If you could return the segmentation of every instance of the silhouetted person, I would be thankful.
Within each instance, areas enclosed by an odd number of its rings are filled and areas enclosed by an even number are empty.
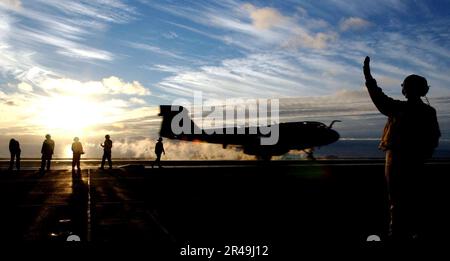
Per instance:
[[[20,156],[21,152],[20,145],[18,141],[14,139],[11,139],[9,143],[9,149],[11,157],[10,161],[9,170],[13,170],[14,164],[14,159],[16,164],[15,164],[18,171],[20,170]]]
[[[424,174],[424,162],[431,157],[438,144],[440,132],[435,109],[422,101],[421,97],[427,94],[429,87],[425,78],[417,75],[410,75],[404,79],[402,86],[402,94],[406,97],[407,101],[394,100],[383,93],[370,73],[370,58],[366,57],[364,64],[364,72],[367,88],[373,102],[379,111],[388,117],[379,147],[386,152],[385,173],[388,188],[390,207],[390,220],[389,235],[395,240],[412,240],[423,233],[423,220],[426,216],[425,202],[424,185],[426,178]]]
[[[165,153],[164,147],[162,141],[163,139],[160,137],[157,142],[155,146],[155,148],[156,160],[153,162],[152,167],[153,168],[155,164],[159,164],[158,165],[161,169],[161,155],[162,153],[166,154]]]
[[[104,170],[105,160],[108,159],[109,169],[112,169],[111,151],[112,149],[112,142],[110,139],[110,135],[105,135],[105,140],[103,144],[100,145],[104,148],[104,153],[102,159],[102,161],[100,169]]]
[[[75,136],[74,141],[72,144],[72,148],[71,148],[73,153],[72,166],[72,172],[75,172],[75,166],[77,167],[77,171],[80,173],[81,172],[80,163],[81,155],[84,154],[83,148],[81,142],[79,142],[79,138]]]
[[[46,137],[46,140],[44,140],[41,150],[42,157],[40,171],[43,172],[44,172],[45,166],[48,172],[49,171],[51,166],[51,162],[52,156],[54,152],[55,143],[54,142],[51,138],[51,136],[52,135],[48,134],[44,137]]]

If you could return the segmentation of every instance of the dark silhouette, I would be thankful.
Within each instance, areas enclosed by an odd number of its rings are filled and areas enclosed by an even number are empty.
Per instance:
[[[14,160],[16,160],[16,168],[19,172],[20,168],[20,158],[21,152],[20,145],[18,141],[14,139],[11,139],[9,145],[9,149],[11,157],[10,161],[9,170],[13,170],[14,164]]]
[[[48,134],[44,137],[46,137],[46,140],[44,140],[41,150],[42,157],[40,171],[43,172],[44,172],[46,166],[47,171],[49,171],[51,166],[52,154],[53,156],[55,144],[53,140],[52,141],[51,136],[52,135]]]
[[[79,138],[75,136],[74,141],[72,144],[72,148],[71,148],[73,153],[72,166],[72,172],[75,172],[75,165],[79,174],[81,172],[80,163],[81,155],[84,154],[83,148],[81,142],[79,142]]]
[[[237,127],[212,129],[206,130],[199,127],[190,119],[188,110],[182,106],[174,105],[161,105],[159,116],[163,116],[160,132],[160,136],[167,138],[187,141],[204,142],[217,144],[221,144],[224,149],[229,145],[238,146],[242,147],[245,154],[254,155],[259,159],[266,160],[270,160],[272,156],[279,156],[289,152],[291,150],[300,150],[306,152],[309,157],[313,158],[313,152],[312,148],[327,145],[336,142],[339,138],[339,134],[332,127],[334,123],[339,121],[335,120],[328,126],[320,122],[310,121],[279,123],[278,126],[274,125],[271,127],[278,127],[279,133],[278,141],[272,145],[261,145],[261,138],[271,136],[261,133],[256,127],[235,128]],[[176,116],[182,120],[178,123],[183,132],[179,133],[174,133],[172,129],[172,122]],[[184,130],[189,130],[185,133]]]
[[[105,140],[103,144],[100,145],[104,148],[104,153],[102,159],[102,161],[100,169],[104,170],[105,160],[108,159],[109,169],[112,169],[111,151],[112,149],[112,142],[110,139],[110,135],[105,135]]]
[[[159,168],[162,168],[161,163],[161,155],[163,152],[165,156],[165,152],[164,147],[162,141],[163,139],[160,137],[157,142],[155,146],[155,148],[156,160],[153,162],[152,167],[153,168],[155,164],[158,164]]]
[[[423,168],[426,160],[430,158],[438,144],[440,132],[435,109],[422,101],[421,97],[427,94],[429,87],[425,78],[417,75],[411,75],[405,78],[402,85],[402,92],[408,101],[395,100],[385,95],[370,72],[370,58],[366,57],[364,63],[364,73],[368,91],[373,102],[379,111],[388,117],[381,140],[380,149],[386,152],[385,174],[388,187],[390,206],[390,218],[389,235],[394,240],[412,240],[423,234],[425,214],[426,215],[424,200],[425,195],[420,193],[424,190],[423,184],[426,179]]]

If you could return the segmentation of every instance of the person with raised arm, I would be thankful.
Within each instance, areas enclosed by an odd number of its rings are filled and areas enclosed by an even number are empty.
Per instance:
[[[402,89],[402,94],[406,97],[407,101],[397,100],[387,96],[378,85],[376,80],[371,76],[370,57],[365,57],[363,71],[365,78],[365,83],[370,96],[377,109],[388,118],[384,128],[379,148],[385,151],[385,174],[388,190],[390,218],[388,236],[395,241],[413,240],[419,238],[424,231],[426,213],[425,208],[425,198],[423,184],[427,178],[424,172],[424,162],[431,158],[434,150],[438,145],[440,131],[435,109],[429,105],[426,95],[429,89],[427,81],[424,77],[413,74],[406,77],[401,85]],[[427,104],[422,101],[421,97],[425,97]]]

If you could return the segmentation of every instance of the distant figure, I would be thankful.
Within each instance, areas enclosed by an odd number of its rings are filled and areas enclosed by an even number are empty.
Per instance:
[[[165,156],[165,152],[164,147],[162,141],[163,139],[160,137],[157,142],[155,146],[155,148],[156,160],[153,162],[152,167],[152,169],[157,162],[158,165],[160,169],[161,167],[161,155],[163,152]]]
[[[111,151],[112,149],[112,142],[110,139],[110,135],[105,135],[105,140],[103,144],[100,145],[104,148],[104,153],[102,159],[102,161],[100,169],[104,169],[105,160],[108,159],[109,169],[112,169]]]
[[[42,158],[40,170],[42,172],[44,172],[45,166],[48,172],[50,169],[52,156],[54,152],[55,143],[54,142],[51,138],[51,136],[52,135],[48,134],[44,137],[46,137],[46,140],[44,140],[41,150]]]
[[[395,100],[385,95],[370,72],[370,58],[366,57],[364,63],[364,73],[368,91],[373,102],[379,111],[388,117],[381,140],[379,148],[386,152],[385,173],[388,189],[390,205],[390,217],[389,236],[394,240],[412,240],[423,234],[423,218],[425,218],[426,212],[424,201],[425,194],[421,194],[424,190],[423,184],[426,179],[424,171],[424,164],[427,159],[431,158],[434,150],[438,145],[440,132],[435,109],[422,101],[421,97],[427,94],[429,87],[425,78],[417,75],[410,75],[404,79],[402,86],[402,93],[408,101]]]
[[[80,163],[81,155],[84,154],[83,148],[81,142],[79,142],[79,138],[77,137],[75,137],[72,146],[73,157],[72,162],[72,172],[76,171],[75,170],[75,165],[77,168],[77,170],[80,174],[81,170],[80,167]]]
[[[18,141],[14,139],[11,139],[9,145],[9,149],[11,157],[10,162],[9,170],[13,170],[14,162],[15,159],[16,161],[16,167],[19,172],[20,168],[20,156],[21,152],[20,145]]]

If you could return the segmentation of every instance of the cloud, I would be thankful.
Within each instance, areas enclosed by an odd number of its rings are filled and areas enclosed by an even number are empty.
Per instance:
[[[134,81],[130,83],[126,82],[125,82],[121,79],[115,76],[112,76],[108,78],[104,78],[102,81],[103,86],[110,90],[111,93],[116,94],[137,95],[141,96],[150,95],[150,93],[149,89],[142,86],[142,84],[137,81]]]
[[[303,121],[320,121],[326,124],[337,119],[346,123],[338,128],[342,129],[343,127],[351,129],[362,122],[355,121],[355,119],[366,119],[375,117],[380,120],[380,124],[381,124],[383,116],[377,112],[376,108],[372,103],[366,90],[362,89],[358,90],[342,89],[328,95],[287,98],[280,99],[280,122]],[[360,135],[367,135],[367,131],[363,132],[361,131]]]
[[[325,4],[309,5],[315,12],[320,11],[324,14],[347,14],[353,16],[358,16],[367,17],[371,16],[380,15],[385,18],[387,16],[392,14],[397,15],[402,14],[411,15],[413,9],[421,5],[418,3],[412,3],[411,1],[397,0],[379,0],[377,1],[329,1]],[[421,13],[425,10],[420,10]]]
[[[19,90],[27,92],[31,92],[33,91],[33,87],[29,84],[24,82],[22,82],[17,85],[17,86]]]
[[[371,24],[370,22],[361,18],[357,17],[350,17],[345,19],[340,22],[340,30],[342,31],[355,30],[361,30],[366,28],[370,26]]]
[[[5,6],[3,7],[15,9],[20,9],[22,6],[22,4],[20,0],[0,0],[0,7]]]
[[[156,86],[168,93],[179,96],[192,97],[193,91],[201,91],[205,97],[216,98],[250,97],[254,98],[319,95],[328,94],[345,86],[359,87],[363,83],[354,75],[360,75],[361,71],[359,67],[348,66],[333,59],[318,59],[316,54],[306,52],[293,58],[289,52],[280,52],[252,54],[242,58],[226,59],[216,66],[203,66],[197,69],[181,71],[160,81]],[[333,74],[326,72],[334,72]]]
[[[133,48],[151,52],[164,56],[179,59],[184,59],[184,58],[177,54],[170,51],[165,50],[157,46],[154,46],[149,44],[141,43],[131,42],[130,41],[129,46]]]
[[[163,36],[168,39],[175,39],[179,37],[178,34],[172,31],[171,31],[164,33]]]
[[[127,95],[134,95],[143,96],[150,95],[150,90],[137,81],[126,82],[115,76],[111,76],[100,81],[91,81],[83,82],[68,78],[47,78],[37,83],[38,86],[49,92],[56,92],[65,94],[88,95],[95,95],[105,94],[116,95],[120,94]]]
[[[184,71],[188,71],[190,69],[187,67],[170,65],[156,64],[155,65],[149,66],[142,66],[142,68],[153,71],[157,71],[171,73],[179,73]]]
[[[242,7],[249,12],[252,22],[253,26],[257,27],[256,28],[265,30],[266,29],[270,29],[278,25],[287,19],[277,10],[276,9],[267,7],[263,8],[258,8],[254,6],[251,4],[246,4]]]
[[[3,107],[4,105],[13,106],[16,104],[14,102],[9,100],[10,98],[4,92],[0,91],[0,111],[3,115],[5,112],[5,111]]]
[[[38,81],[49,75],[55,75],[51,71],[46,68],[35,61],[35,53],[31,51],[23,51],[23,50],[14,48],[14,45],[11,45],[8,41],[2,42],[1,36],[5,36],[0,33],[0,76],[6,79],[9,77],[12,77],[20,81],[31,82]],[[6,35],[6,38],[10,37]]]
[[[1,31],[0,37],[1,45],[0,47],[5,48],[6,46],[5,42],[2,42],[7,40],[7,37],[11,30],[11,25],[10,27],[11,22],[11,18],[7,14],[0,12],[0,33]]]
[[[114,59],[112,53],[105,51],[93,49],[86,49],[75,47],[72,48],[68,48],[62,49],[57,51],[57,53],[70,57],[75,58],[79,58],[86,59],[110,61]]]
[[[70,58],[75,62],[112,61],[116,56],[102,47],[97,48],[92,44],[108,28],[110,23],[127,23],[135,19],[138,14],[134,7],[132,7],[120,0],[112,0],[72,1],[44,0],[28,1],[0,0],[0,41],[1,55],[10,58],[5,61],[4,57],[0,57],[0,73],[17,72],[17,69],[27,70],[26,66],[34,66],[44,68],[43,63],[47,64],[59,59],[59,54]],[[38,56],[45,50],[45,62],[38,64],[32,56]],[[5,46],[14,50],[6,50]]]
[[[12,37],[14,39],[20,42],[38,42],[44,44],[53,46],[58,48],[57,53],[71,57],[75,58],[79,58],[89,60],[100,60],[109,61],[113,60],[114,55],[110,52],[90,47],[73,40],[68,39],[64,36],[58,36],[51,33],[42,32],[32,29],[24,29],[16,28],[16,35]]]
[[[129,101],[134,104],[142,105],[146,104],[146,101],[142,99],[134,97],[132,99],[131,97]]]
[[[175,26],[203,36],[216,40],[220,41],[224,41],[228,44],[231,44],[232,41],[228,41],[226,35],[225,37],[221,35],[215,34],[200,30],[196,28],[182,24],[173,22],[169,21],[171,22],[167,22],[167,23]]]
[[[49,7],[56,8],[66,14],[73,16],[79,16],[85,19],[92,19],[106,22],[119,23],[127,23],[135,19],[137,12],[134,7],[129,6],[120,0],[98,0],[67,2],[55,0],[39,0],[39,3],[49,6]]]
[[[289,48],[304,48],[321,49],[325,49],[330,41],[334,41],[337,37],[337,34],[333,33],[324,33],[310,34],[302,29],[298,28],[293,36],[283,43],[283,46]]]
[[[213,27],[220,29],[224,29],[221,35],[211,34],[185,25],[173,24],[179,27],[223,42],[228,45],[234,45],[249,51],[259,51],[262,49],[275,48],[279,47],[324,49],[328,46],[328,42],[334,40],[336,33],[323,30],[328,25],[324,20],[318,19],[307,18],[296,15],[286,15],[276,8],[270,7],[259,7],[248,3],[244,4],[238,1],[228,1],[224,3],[208,4],[205,6],[196,6],[188,8],[173,5],[167,6],[151,6],[161,10],[189,20],[208,28]]]

